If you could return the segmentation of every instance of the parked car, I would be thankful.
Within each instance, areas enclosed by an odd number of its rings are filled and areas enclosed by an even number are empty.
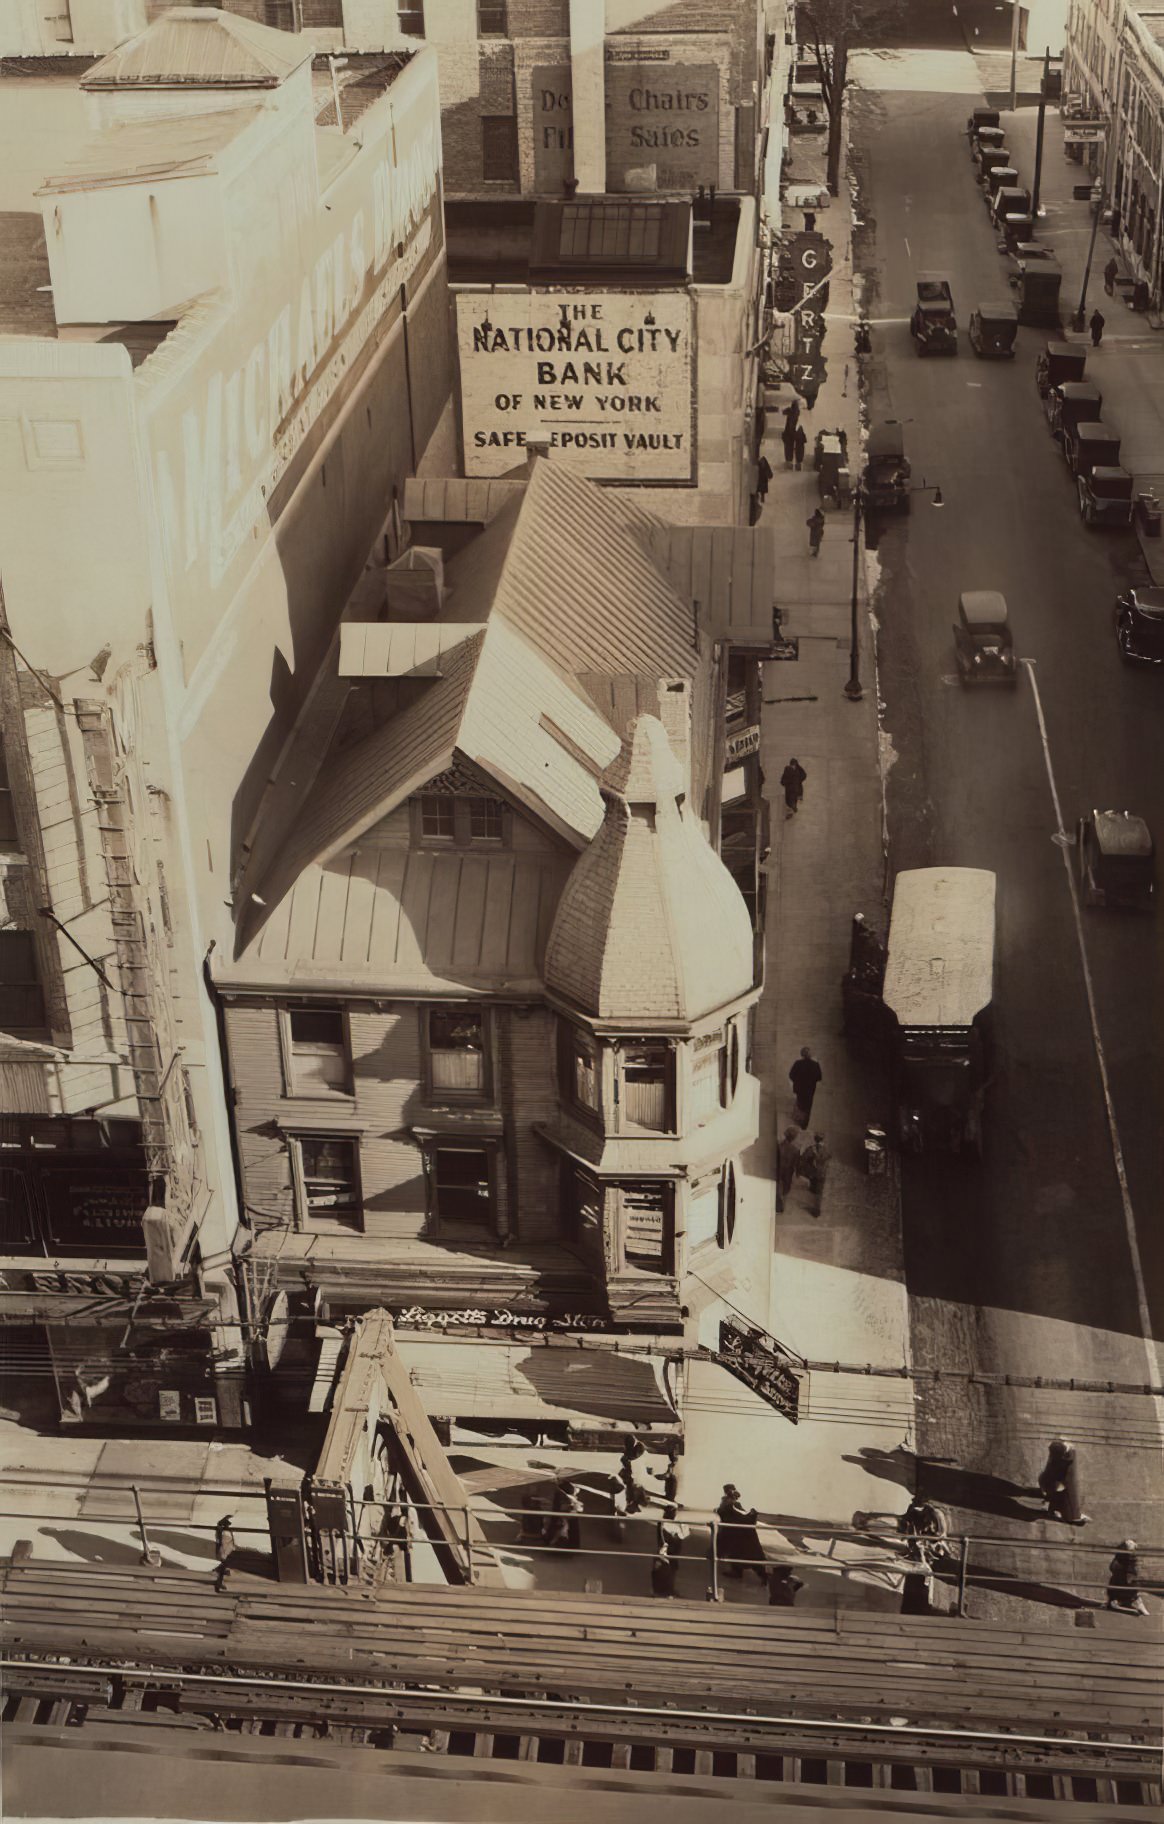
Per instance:
[[[1081,423],[1101,423],[1102,395],[1096,386],[1086,381],[1065,381],[1050,390],[1044,402],[1044,408],[1052,434],[1059,441],[1065,443],[1074,428]]]
[[[1164,587],[1132,587],[1117,598],[1116,609],[1117,638],[1121,654],[1127,662],[1164,666]]]
[[[1017,683],[1017,663],[1008,622],[1008,608],[1003,594],[990,590],[964,591],[959,598],[958,621],[954,624],[955,656],[961,685],[998,684],[1013,685]]]
[[[1077,823],[1077,858],[1082,896],[1086,906],[1125,910],[1152,911],[1154,903],[1155,852],[1152,835],[1144,819],[1127,811],[1093,810]]]
[[[1030,326],[1057,326],[1060,318],[1059,298],[1062,281],[1061,269],[1055,261],[1029,262],[1023,269],[1018,287],[1017,307],[1020,323]],[[1018,218],[1011,218],[1012,223]]]
[[[1134,507],[1133,492],[1134,478],[1120,466],[1098,466],[1088,474],[1078,475],[1077,482],[1081,518],[1089,526],[1106,526],[1127,527],[1131,526]]]
[[[967,122],[966,131],[972,142],[975,134],[982,128],[989,128],[998,129],[1000,122],[1000,111],[994,108],[983,107],[974,109]]]
[[[904,450],[903,427],[899,421],[891,420],[874,425],[868,436],[863,484],[866,501],[872,508],[909,512],[911,467]]]
[[[1006,218],[1012,216],[1022,216],[1031,219],[1031,194],[1027,189],[1009,184],[996,189],[988,204],[993,225],[1001,232]]]
[[[1098,467],[1117,467],[1120,461],[1120,437],[1110,426],[1101,422],[1083,422],[1072,426],[1062,439],[1064,452],[1070,472],[1075,476],[1088,475]]]
[[[1048,342],[1036,361],[1035,374],[1037,386],[1040,396],[1045,398],[1052,388],[1066,381],[1078,382],[1084,379],[1086,364],[1086,351],[1084,347],[1058,340]]]

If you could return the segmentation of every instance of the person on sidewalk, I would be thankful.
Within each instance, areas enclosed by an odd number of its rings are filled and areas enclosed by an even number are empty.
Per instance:
[[[746,1569],[754,1569],[762,1582],[767,1582],[767,1564],[756,1525],[757,1509],[745,1510],[737,1486],[726,1484],[716,1513],[719,1524],[716,1536],[716,1557],[728,1576],[741,1580]]]
[[[1089,325],[1093,349],[1098,349],[1101,344],[1105,325],[1105,318],[1097,307],[1089,320]]]
[[[677,1504],[679,1451],[677,1442],[672,1441],[668,1446],[666,1468],[662,1470],[647,1469],[647,1473],[662,1483],[661,1493],[664,1504]]]
[[[656,1529],[656,1548],[659,1555],[677,1558],[682,1554],[685,1543],[689,1536],[689,1527],[678,1519],[678,1509],[673,1503],[669,1503],[664,1508]]]
[[[810,1118],[816,1090],[823,1077],[822,1067],[813,1056],[810,1047],[804,1046],[788,1072],[796,1103],[795,1118],[801,1130],[806,1129]]]
[[[795,432],[800,416],[800,403],[799,398],[794,396],[790,403],[784,408],[785,430],[791,429]]]
[[[637,1479],[635,1464],[645,1455],[645,1447],[639,1438],[632,1436],[625,1441],[621,1455],[618,1476],[627,1498],[627,1511],[631,1514],[637,1513],[645,1503],[648,1491]]]
[[[793,438],[793,449],[795,461],[795,469],[799,472],[802,468],[807,445],[807,436],[803,426],[798,422],[795,427]]]
[[[820,382],[816,375],[811,375],[802,383],[802,396],[804,400],[805,410],[813,411],[819,392]]]
[[[1107,295],[1114,296],[1115,281],[1118,275],[1118,260],[1113,256],[1109,261],[1104,269],[1104,285]]]
[[[757,491],[760,502],[765,503],[769,485],[774,473],[772,466],[765,454],[761,454],[757,466]]]
[[[222,1590],[230,1561],[236,1549],[236,1541],[233,1529],[233,1514],[227,1513],[220,1518],[215,1527],[215,1554],[217,1562],[216,1589]]]
[[[818,506],[806,522],[809,533],[810,553],[813,558],[818,557],[822,545],[825,527],[825,517],[822,509]]]
[[[1090,1518],[1083,1510],[1078,1465],[1074,1445],[1064,1438],[1060,1437],[1053,1440],[1049,1447],[1047,1460],[1038,1480],[1038,1490],[1046,1503],[1049,1517],[1067,1524],[1081,1526],[1087,1524]]]
[[[791,1190],[799,1162],[800,1153],[798,1129],[792,1125],[785,1129],[777,1150],[777,1180],[778,1192],[777,1209],[782,1210]]]
[[[583,1504],[573,1481],[568,1479],[560,1484],[553,1498],[552,1509],[545,1522],[544,1541],[552,1549],[574,1551],[580,1550],[580,1516],[583,1511]]]
[[[804,1586],[804,1582],[794,1574],[790,1566],[784,1565],[771,1566],[768,1576],[769,1606],[794,1606],[796,1595]]]
[[[792,756],[780,776],[780,783],[784,791],[786,808],[786,815],[796,814],[802,796],[807,774],[796,758]]]
[[[1110,1562],[1105,1606],[1107,1610],[1146,1616],[1149,1612],[1140,1587],[1140,1573],[1135,1539],[1126,1538]]]
[[[815,1200],[814,1216],[820,1216],[830,1156],[825,1146],[824,1139],[820,1133],[815,1133],[812,1142],[800,1156],[797,1169],[799,1174],[805,1180],[811,1195]]]
[[[798,422],[786,418],[785,425],[782,435],[782,442],[785,466],[791,466],[794,457],[795,443],[797,434],[800,429]]]

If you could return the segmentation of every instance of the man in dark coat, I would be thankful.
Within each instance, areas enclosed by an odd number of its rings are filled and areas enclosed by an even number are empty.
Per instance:
[[[796,1101],[796,1112],[798,1123],[802,1130],[807,1128],[817,1087],[822,1080],[823,1074],[821,1067],[812,1055],[810,1047],[804,1046],[788,1073]]]
[[[769,1606],[794,1606],[796,1595],[804,1586],[803,1580],[799,1579],[788,1565],[780,1565],[771,1567],[768,1578],[769,1596]]]
[[[1148,1609],[1140,1588],[1140,1573],[1135,1539],[1126,1538],[1110,1562],[1106,1602],[1106,1609],[1144,1616],[1148,1614]]]
[[[797,423],[787,417],[782,435],[783,452],[785,465],[790,466],[793,461],[796,437],[799,427]]]
[[[822,545],[826,522],[823,510],[818,506],[806,522],[809,531],[810,547],[810,555],[814,558],[818,556]]]
[[[1104,268],[1104,284],[1105,292],[1110,296],[1114,295],[1115,282],[1118,275],[1119,268],[1117,259],[1113,256]]]
[[[807,437],[803,426],[797,423],[793,435],[793,450],[795,461],[795,468],[798,472],[802,469],[807,443]]]
[[[791,757],[780,777],[780,783],[784,791],[787,814],[793,814],[797,812],[807,774],[796,758]]]
[[[1088,1523],[1090,1517],[1083,1512],[1078,1467],[1074,1445],[1064,1438],[1055,1438],[1049,1447],[1047,1461],[1039,1477],[1038,1487],[1047,1506],[1049,1516],[1066,1524],[1082,1526]]]
[[[724,1486],[723,1496],[716,1511],[719,1522],[716,1539],[716,1556],[728,1575],[734,1578],[743,1578],[745,1568],[754,1569],[762,1582],[767,1582],[767,1565],[756,1525],[757,1509],[744,1510],[738,1488],[730,1484]]]
[[[1089,326],[1093,348],[1097,349],[1101,344],[1105,322],[1105,318],[1097,308],[1093,313],[1089,321]]]
[[[766,455],[761,454],[757,465],[757,492],[761,502],[765,502],[769,485],[774,473],[772,466]]]
[[[778,1209],[782,1209],[792,1187],[799,1159],[799,1135],[796,1127],[790,1125],[784,1131],[777,1149],[777,1163]]]

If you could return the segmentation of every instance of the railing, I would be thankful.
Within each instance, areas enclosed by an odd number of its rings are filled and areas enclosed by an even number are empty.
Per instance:
[[[845,1579],[854,1575],[893,1590],[907,1574],[929,1575],[957,1590],[957,1613],[964,1616],[969,1593],[976,1588],[1033,1599],[1029,1573],[984,1561],[983,1552],[1053,1559],[1064,1554],[1093,1561],[1097,1575],[1082,1578],[1072,1573],[1059,1584],[1048,1584],[1045,1566],[1039,1568],[1038,1590],[1054,1593],[1060,1607],[1105,1607],[1090,1597],[1108,1592],[1107,1562],[1117,1545],[1073,1538],[1064,1542],[969,1534],[950,1534],[943,1539],[901,1531],[899,1515],[872,1516],[864,1529],[758,1519],[754,1524],[760,1555],[737,1557],[721,1550],[725,1525],[741,1528],[748,1522],[723,1522],[706,1510],[679,1510],[689,1535],[671,1559],[677,1565],[705,1564],[707,1601],[722,1601],[724,1577],[753,1571],[766,1582],[774,1569],[819,1570]],[[485,1533],[489,1547],[504,1549],[508,1560],[541,1558],[654,1563],[663,1554],[659,1543],[632,1543],[626,1535],[655,1530],[662,1509],[657,1496],[649,1496],[654,1509],[615,1514],[609,1489],[595,1490],[579,1479],[578,1488],[609,1503],[608,1510],[561,1514],[544,1505],[505,1507],[488,1502],[468,1504],[371,1501],[353,1502],[353,1522],[362,1552],[370,1540],[387,1553],[399,1550],[409,1565],[412,1546],[427,1541],[420,1515],[442,1513],[456,1521],[471,1572],[473,1563],[472,1518]],[[142,1562],[161,1562],[148,1529],[164,1529],[173,1550],[173,1513],[149,1513],[149,1494],[172,1496],[179,1491],[174,1479],[158,1478],[154,1489],[143,1479],[106,1490],[111,1506],[121,1497],[120,1511],[95,1512],[87,1504],[82,1518],[90,1525],[129,1525],[139,1531]],[[251,1486],[188,1485],[186,1492],[203,1498],[256,1504],[263,1512],[251,1522],[231,1520],[230,1533],[250,1550],[269,1538],[264,1495]],[[1164,1596],[1164,1547],[1145,1547],[1138,1552],[1144,1591]],[[578,1544],[550,1543],[543,1534],[547,1520],[577,1521]],[[0,1509],[2,1521],[55,1521],[63,1514]],[[181,1529],[213,1542],[217,1522],[183,1519]],[[391,1538],[381,1529],[389,1510],[402,1521]],[[860,1547],[869,1555],[849,1558],[837,1555],[844,1546]],[[43,1490],[43,1479],[29,1477],[26,1486]],[[516,1527],[516,1538],[501,1535],[502,1526]],[[7,1476],[4,1483],[11,1491],[22,1479]]]

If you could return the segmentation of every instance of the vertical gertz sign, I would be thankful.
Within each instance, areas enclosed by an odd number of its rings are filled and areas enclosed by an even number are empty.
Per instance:
[[[456,301],[465,467],[470,477],[495,478],[520,466],[531,441],[567,452],[592,479],[646,485],[672,485],[694,481],[694,368],[691,297],[684,290],[658,292],[536,292],[497,295],[462,293]]]

